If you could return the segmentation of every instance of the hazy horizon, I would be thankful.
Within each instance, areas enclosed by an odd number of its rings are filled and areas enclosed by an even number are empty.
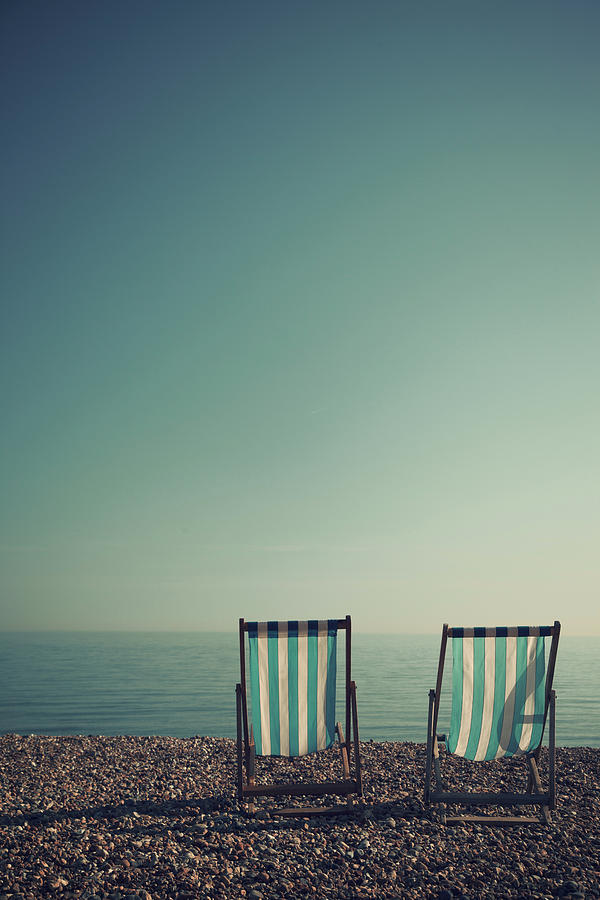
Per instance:
[[[3,113],[0,367],[3,405],[0,543],[0,627],[10,630],[236,630],[239,615],[251,620],[320,618],[351,613],[356,631],[435,634],[443,624],[541,624],[560,619],[565,633],[600,635],[598,547],[600,543],[600,100],[599,7],[592,3],[320,3],[252,4],[58,3],[3,4],[0,33],[0,92]]]
[[[224,629],[215,628],[211,629],[180,629],[158,628],[150,629],[138,628],[88,629],[74,628],[49,628],[45,629],[25,628],[4,629],[3,634],[43,634],[47,633],[76,634],[126,634],[197,634],[215,634],[232,636],[237,640],[237,626],[236,622],[232,628]],[[436,630],[424,631],[401,631],[397,630],[377,631],[363,628],[359,630],[353,623],[353,634],[363,634],[373,636],[429,637],[441,635],[442,625]],[[565,632],[561,622],[561,637],[595,639],[600,638],[599,634],[582,634]],[[554,624],[550,620],[539,624]],[[452,622],[446,622],[450,625],[458,626]]]

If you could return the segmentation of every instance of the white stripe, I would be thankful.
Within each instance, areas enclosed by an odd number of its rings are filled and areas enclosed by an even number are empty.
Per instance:
[[[533,718],[535,710],[535,689],[536,667],[536,653],[537,637],[530,635],[527,639],[527,663],[526,686],[526,696],[525,700],[523,725],[519,745],[520,751],[525,752],[528,750],[531,739],[533,722]]]
[[[484,666],[485,678],[482,717],[480,737],[474,759],[484,760],[490,737],[493,721],[495,674],[496,637],[484,637]]]
[[[462,639],[463,643],[463,687],[461,713],[461,721],[459,735],[456,747],[454,751],[455,755],[463,756],[467,747],[470,733],[473,701],[473,637],[467,637]]]
[[[327,743],[326,724],[327,680],[327,656],[328,634],[328,620],[319,620],[318,627],[318,666],[317,689],[317,749],[321,749],[325,748]]]
[[[278,664],[279,686],[279,716],[280,738],[280,756],[289,756],[289,702],[288,679],[288,622],[278,622]]]
[[[506,667],[505,699],[503,716],[503,723],[499,746],[495,758],[500,758],[504,756],[508,748],[513,730],[514,722],[514,713],[517,673],[516,669],[517,665],[517,635],[506,637]]]
[[[269,685],[268,656],[268,622],[258,622],[258,633],[257,648],[258,654],[259,676],[260,709],[261,731],[261,755],[270,755],[271,751],[270,726]]]
[[[307,721],[308,716],[307,703],[308,646],[308,623],[306,622],[298,622],[298,723],[299,755],[307,754],[308,746]]]

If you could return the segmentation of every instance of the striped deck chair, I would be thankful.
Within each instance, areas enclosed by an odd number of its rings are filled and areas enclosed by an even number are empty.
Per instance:
[[[516,816],[448,816],[447,822],[473,821],[491,823],[550,822],[550,810],[555,809],[555,695],[552,686],[561,623],[556,622],[551,626],[530,627],[456,628],[443,627],[436,688],[429,693],[425,803],[508,806],[529,804],[540,806],[540,817]],[[439,745],[445,745],[447,752],[474,762],[521,756],[526,758],[528,767],[527,789],[522,793],[457,793],[446,790],[441,779]],[[448,736],[436,734],[445,657],[448,638],[452,641],[452,709]],[[543,790],[537,766],[548,712],[549,716],[549,789]],[[545,638],[551,638],[547,668],[545,660]],[[435,790],[431,789],[432,768],[435,776]]]
[[[237,770],[238,798],[252,808],[253,798],[260,796],[343,795],[347,801],[347,806],[273,809],[279,815],[300,815],[346,811],[352,803],[352,795],[362,795],[355,683],[351,679],[351,617],[341,619],[280,622],[239,622],[241,680],[236,686],[237,718]],[[297,757],[330,748],[338,737],[343,776],[340,781],[306,782],[288,782],[284,784],[259,785],[255,783],[255,756]],[[341,724],[335,722],[337,634],[340,629],[346,632],[345,673],[346,737]],[[249,677],[251,722],[249,726],[246,675],[246,634],[249,652]]]

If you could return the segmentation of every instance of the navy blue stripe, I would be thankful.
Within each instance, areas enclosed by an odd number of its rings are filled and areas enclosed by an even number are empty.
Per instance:
[[[308,637],[318,637],[318,620],[309,620],[307,624],[308,628]]]
[[[297,620],[293,621],[288,621],[288,637],[298,637],[298,621]]]
[[[267,623],[268,627],[268,639],[278,639],[278,621],[270,621]]]
[[[328,637],[337,637],[337,620],[333,620],[329,619],[328,622]]]
[[[258,622],[248,622],[247,625],[249,638],[254,638],[255,640],[258,636]]]

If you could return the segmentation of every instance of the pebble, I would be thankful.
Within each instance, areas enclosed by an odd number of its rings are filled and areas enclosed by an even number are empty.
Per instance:
[[[423,744],[362,742],[364,802],[338,816],[314,816],[309,819],[283,819],[271,814],[277,804],[288,805],[289,798],[259,800],[254,816],[239,807],[235,795],[236,751],[234,741],[209,737],[179,739],[164,737],[60,737],[1,735],[0,740],[0,898],[31,900],[49,897],[71,900],[185,900],[189,898],[262,900],[316,898],[406,898],[410,900],[476,900],[480,898],[598,898],[598,861],[600,848],[600,749],[563,747],[557,751],[558,806],[551,825],[518,826],[502,829],[477,825],[443,827],[436,813],[424,810],[422,800],[425,748]],[[444,759],[444,775],[450,787],[467,786],[476,790],[521,787],[526,781],[524,760],[472,766],[459,759]],[[339,753],[334,750],[295,761],[257,759],[257,781],[283,778],[293,768],[295,778],[339,778]],[[539,763],[543,782],[548,774],[545,751]]]

